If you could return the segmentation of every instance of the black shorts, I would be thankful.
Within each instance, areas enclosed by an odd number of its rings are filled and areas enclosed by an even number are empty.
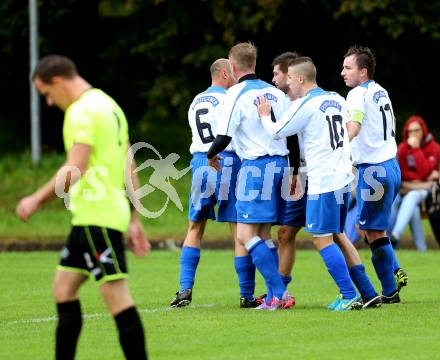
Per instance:
[[[57,269],[68,271],[72,271],[82,273],[88,276],[92,273],[97,281],[109,281],[127,278],[127,268],[124,250],[123,236],[121,232],[106,228],[95,226],[73,226],[69,235],[65,246],[62,250],[60,263]]]

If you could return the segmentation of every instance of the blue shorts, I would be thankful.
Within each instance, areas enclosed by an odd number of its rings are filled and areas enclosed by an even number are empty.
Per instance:
[[[307,195],[307,182],[306,184],[303,196],[297,200],[287,200],[286,205],[285,212],[280,224],[285,225],[297,227],[305,227],[306,217]]]
[[[289,169],[286,158],[282,156],[272,156],[266,155],[253,160],[243,160],[238,178],[237,187],[237,201],[236,205],[237,213],[237,222],[254,224],[265,223],[275,223],[280,222],[285,211],[285,205],[286,201],[282,195],[282,187],[285,187],[284,194],[287,194]],[[287,176],[283,175],[287,172]]]
[[[217,221],[222,222],[237,222],[237,215],[235,206],[236,202],[235,190],[237,179],[237,175],[240,169],[241,161],[235,152],[223,152],[219,154],[222,159],[220,162],[222,167],[222,171],[218,172],[209,167],[206,155],[206,153],[197,152],[193,154],[193,158],[191,161],[192,183],[189,205],[189,221],[198,222],[205,219],[216,219],[214,207],[218,203]]]
[[[401,171],[395,158],[376,164],[361,164],[357,166],[358,172],[358,184],[356,190],[357,210],[357,216],[356,220],[361,230],[375,230],[382,231],[388,229],[391,211],[393,202],[399,190],[401,181]]]
[[[347,237],[353,244],[362,239],[358,232],[355,225],[356,224],[357,206],[355,197],[352,197],[350,193],[350,198],[347,215],[344,229],[344,233],[345,233]]]
[[[305,230],[310,233],[317,234],[329,234],[327,233],[337,234],[343,232],[346,219],[349,202],[350,192],[350,184],[339,190],[329,192],[315,195],[307,195],[306,216],[306,226]]]

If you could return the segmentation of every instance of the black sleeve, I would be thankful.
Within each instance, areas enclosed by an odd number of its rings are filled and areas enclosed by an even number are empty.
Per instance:
[[[272,107],[271,110],[271,115],[270,113],[271,117],[271,121],[275,123],[277,120],[274,113]]]
[[[211,159],[222,151],[228,146],[231,141],[232,137],[225,135],[217,135],[207,153],[207,159]]]
[[[287,147],[289,151],[289,155],[288,155],[290,166],[294,168],[293,173],[293,174],[297,176],[300,163],[300,154],[298,137],[297,135],[287,136]]]

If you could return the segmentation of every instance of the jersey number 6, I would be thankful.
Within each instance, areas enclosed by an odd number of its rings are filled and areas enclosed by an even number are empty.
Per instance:
[[[201,121],[200,116],[208,114],[209,109],[205,108],[201,108],[196,111],[196,124],[199,135],[201,139],[201,140],[204,144],[213,142],[214,140],[214,136],[211,129],[211,125],[209,123]],[[206,131],[208,134],[205,135]]]

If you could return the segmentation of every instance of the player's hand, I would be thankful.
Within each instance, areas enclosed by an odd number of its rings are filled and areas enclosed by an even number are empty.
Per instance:
[[[217,171],[221,171],[222,168],[221,167],[220,160],[223,159],[219,156],[217,155],[212,158],[213,159],[208,159],[208,165],[213,168]]]
[[[257,99],[257,110],[260,117],[269,116],[271,112],[271,106],[269,102],[265,96],[259,96]]]
[[[35,195],[32,195],[25,197],[20,200],[16,207],[16,213],[19,218],[23,221],[27,221],[38,209],[40,205],[40,203],[38,199],[37,199]]]
[[[290,193],[291,199],[295,201],[300,200],[304,194],[304,185],[300,177],[299,179],[298,175],[293,175],[291,178],[291,182]]]
[[[137,256],[143,256],[147,254],[151,249],[151,245],[146,235],[143,227],[140,221],[138,220],[137,215],[132,215],[132,218],[130,222],[127,234],[127,245],[130,250]]]
[[[409,136],[407,140],[407,144],[412,148],[419,148],[420,146],[420,141],[417,137],[413,136]]]
[[[290,181],[290,195],[293,196],[298,193],[297,192],[298,176],[299,175],[292,175]]]

